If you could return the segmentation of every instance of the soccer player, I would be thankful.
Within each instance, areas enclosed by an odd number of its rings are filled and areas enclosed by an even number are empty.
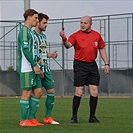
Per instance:
[[[91,17],[89,16],[83,16],[80,22],[80,30],[79,30],[71,35],[70,36],[68,39],[66,38],[64,30],[60,31],[60,35],[62,38],[63,43],[64,45],[67,49],[72,47],[73,46],[75,51],[74,58],[74,86],[76,87],[75,92],[75,94],[73,98],[72,113],[71,123],[79,123],[77,118],[77,114],[81,99],[83,91],[83,86],[86,85],[87,85],[90,91],[90,110],[89,123],[99,123],[100,121],[96,118],[95,114],[97,105],[98,97],[98,89],[100,77],[97,64],[96,63],[95,58],[96,60],[98,49],[103,60],[105,64],[105,68],[104,70],[107,75],[109,72],[109,65],[106,52],[104,46],[105,48],[105,44],[100,34],[97,32],[91,29],[92,21]]]
[[[37,121],[37,120],[35,117],[39,104],[40,98],[42,94],[42,88],[40,74],[43,78],[43,74],[41,70],[38,66],[37,64],[39,63],[44,66],[44,62],[36,55],[36,51],[35,46],[36,48],[36,42],[33,31],[32,32],[31,28],[36,26],[38,21],[38,12],[33,9],[27,9],[23,15],[25,20],[25,22],[21,29],[20,29],[18,37],[18,70],[20,77],[20,84],[22,91],[22,95],[20,101],[20,109],[21,119],[19,125],[22,126],[41,126],[45,125],[41,123]],[[33,92],[33,95],[30,94]]]
[[[42,67],[42,71],[44,72],[44,78],[42,80],[42,86],[46,89],[47,95],[45,103],[46,109],[46,114],[44,118],[44,123],[47,124],[59,124],[59,122],[58,122],[53,119],[51,115],[54,103],[54,98],[55,94],[54,83],[53,77],[49,66],[48,65],[47,58],[56,58],[57,56],[57,51],[55,51],[52,53],[48,53],[47,50],[47,44],[46,35],[42,32],[46,30],[48,23],[49,18],[46,14],[40,13],[38,15],[38,19],[39,21],[36,27],[35,28],[34,33],[38,41],[37,43],[39,44],[38,47],[38,54],[40,58],[44,61],[44,67]]]

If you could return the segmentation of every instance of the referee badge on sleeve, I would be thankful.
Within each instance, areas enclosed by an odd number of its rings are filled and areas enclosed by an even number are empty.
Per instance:
[[[97,48],[98,45],[98,42],[94,42],[94,44]]]

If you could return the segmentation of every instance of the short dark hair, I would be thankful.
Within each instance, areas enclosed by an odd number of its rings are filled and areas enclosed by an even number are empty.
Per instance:
[[[38,19],[40,23],[44,17],[46,20],[49,20],[49,18],[46,14],[40,13],[38,15]]]
[[[33,9],[27,9],[23,15],[25,20],[27,20],[28,15],[29,16],[33,16],[34,14],[38,14],[38,12]]]

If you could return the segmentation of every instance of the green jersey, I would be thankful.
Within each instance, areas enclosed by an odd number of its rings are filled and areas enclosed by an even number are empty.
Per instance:
[[[40,34],[39,34],[34,31],[34,33],[36,37],[38,45],[38,46],[37,50],[38,48],[37,52],[38,50],[38,55],[41,59],[46,60],[47,60],[47,49],[46,48],[47,44],[46,35],[42,33]]]
[[[37,65],[37,63],[36,63],[40,58],[37,57],[37,50],[36,52],[37,48],[36,49],[37,45],[37,40],[35,38],[34,34],[32,30],[25,26],[24,26],[20,29],[18,37],[18,72],[20,73],[25,72],[29,72],[33,71],[33,67]]]
[[[34,31],[34,33],[36,37],[38,45],[37,50],[38,55],[44,62],[44,67],[43,65],[42,70],[44,73],[44,78],[42,80],[42,86],[47,90],[54,88],[54,82],[52,74],[49,66],[47,60],[47,52],[48,54],[47,50],[46,46],[47,48],[47,42],[46,35],[42,33],[40,34],[36,33],[36,31]]]
[[[50,70],[49,65],[48,67],[47,56],[47,47],[46,49],[47,45],[47,42],[46,35],[42,33],[40,34],[36,33],[36,31],[34,31],[34,34],[36,38],[38,44],[37,53],[38,57],[39,57],[43,60],[45,65],[44,66],[42,70],[44,72],[49,72]]]

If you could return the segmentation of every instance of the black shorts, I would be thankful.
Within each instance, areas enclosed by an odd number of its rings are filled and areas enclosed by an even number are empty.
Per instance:
[[[74,60],[74,67],[73,65],[74,69],[74,86],[79,87],[77,86],[82,86],[87,85],[88,87],[88,84],[99,86],[100,76],[98,69],[98,67],[95,61],[93,62],[85,62]]]

